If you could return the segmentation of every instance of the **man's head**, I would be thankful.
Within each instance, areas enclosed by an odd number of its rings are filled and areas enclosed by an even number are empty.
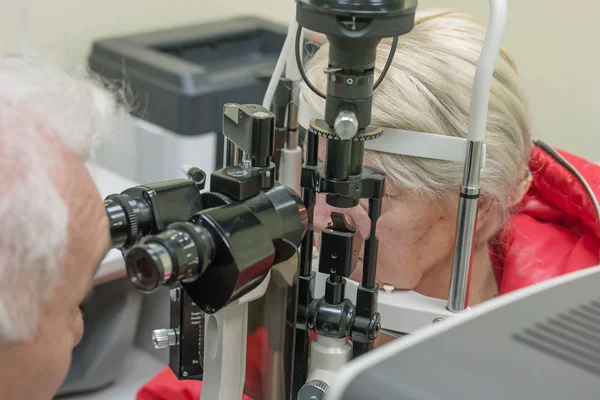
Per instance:
[[[35,58],[0,56],[0,227],[0,307],[0,384],[5,398],[49,399],[54,395],[68,370],[72,350],[83,334],[83,322],[79,307],[90,289],[93,276],[110,245],[108,227],[102,200],[84,164],[98,140],[114,130],[125,114],[113,94],[84,72],[69,74],[54,65]]]

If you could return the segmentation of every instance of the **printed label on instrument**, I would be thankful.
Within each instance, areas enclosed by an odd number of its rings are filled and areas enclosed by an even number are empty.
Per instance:
[[[204,314],[185,292],[184,296],[183,309],[181,353],[182,365],[190,377],[202,375],[203,371],[202,351],[203,347],[204,321]]]
[[[198,325],[202,323],[203,319],[202,313],[198,311],[199,312],[192,312],[191,315],[191,324],[194,325]]]

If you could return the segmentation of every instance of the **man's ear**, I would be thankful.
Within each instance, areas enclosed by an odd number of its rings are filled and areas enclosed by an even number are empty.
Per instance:
[[[525,173],[524,179],[522,180],[517,188],[511,197],[509,206],[512,207],[518,205],[522,200],[529,190],[533,182],[533,178],[531,173],[528,168]]]

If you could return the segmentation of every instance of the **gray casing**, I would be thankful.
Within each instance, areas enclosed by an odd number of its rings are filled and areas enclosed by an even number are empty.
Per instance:
[[[223,105],[227,103],[261,103],[278,56],[284,42],[287,31],[285,26],[254,17],[242,17],[233,19],[96,41],[88,61],[91,69],[112,82],[124,82],[130,90],[134,103],[133,115],[180,135],[189,136],[221,132]],[[222,166],[223,136],[218,133],[217,156],[217,168]]]
[[[350,372],[350,365],[344,380],[342,396],[334,399],[349,400],[377,399],[382,400],[431,400],[435,399],[488,400],[522,399],[569,400],[600,399],[600,268],[596,267],[500,297],[471,311],[473,315],[433,325],[427,333],[421,332],[422,338],[400,339],[375,351],[364,359],[353,361],[356,368]]]

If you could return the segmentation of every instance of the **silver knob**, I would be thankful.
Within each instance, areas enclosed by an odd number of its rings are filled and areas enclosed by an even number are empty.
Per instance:
[[[327,393],[330,387],[324,382],[319,380],[313,380],[308,382],[302,387],[298,393],[298,400],[324,400]]]
[[[334,128],[336,133],[341,139],[346,140],[352,139],[356,135],[358,131],[358,121],[356,116],[354,112],[350,111],[341,111],[338,115],[334,123]]]
[[[178,331],[171,329],[157,329],[152,332],[152,339],[155,349],[162,349],[177,345],[178,343]]]

